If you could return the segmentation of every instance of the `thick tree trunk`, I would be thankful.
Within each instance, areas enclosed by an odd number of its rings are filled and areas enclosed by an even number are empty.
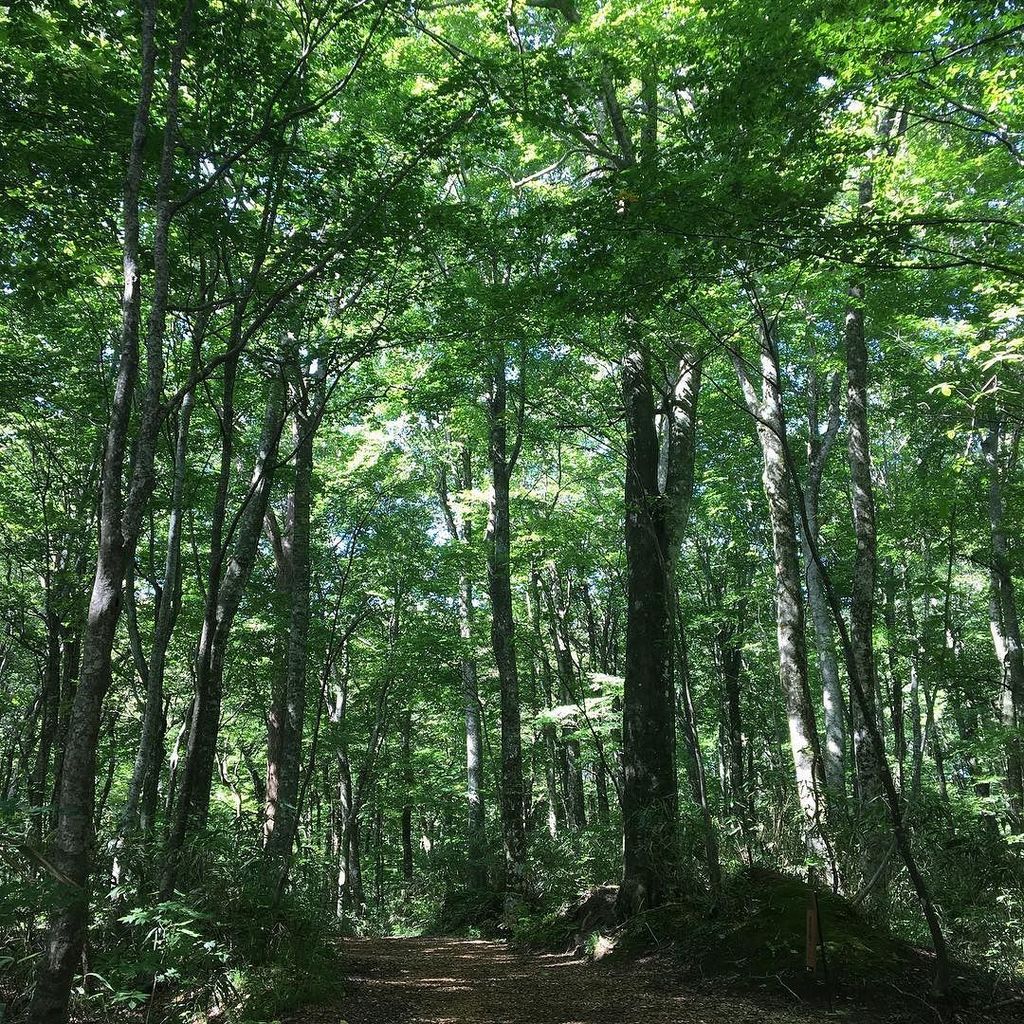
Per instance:
[[[501,815],[506,874],[505,892],[513,899],[527,895],[527,863],[520,707],[511,585],[510,544],[510,479],[521,437],[509,453],[507,421],[508,412],[506,354],[502,344],[494,358],[489,405],[490,453],[493,489],[488,530],[488,570],[492,620],[491,637],[500,690],[501,748]]]
[[[628,915],[663,903],[676,884],[678,863],[677,836],[678,795],[675,762],[675,704],[672,686],[672,607],[668,569],[669,545],[665,503],[659,487],[659,443],[655,421],[656,412],[647,357],[633,337],[623,360],[622,380],[626,434],[625,489],[625,543],[627,574],[627,608],[624,693],[622,714],[623,768],[622,795],[623,827],[623,876],[618,901],[620,914]],[[628,324],[631,335],[639,325]]]

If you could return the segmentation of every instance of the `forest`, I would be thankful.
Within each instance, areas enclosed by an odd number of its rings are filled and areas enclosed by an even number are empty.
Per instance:
[[[855,1021],[1024,1020],[1024,656],[1017,584],[1024,580],[1024,6],[1002,0],[14,0],[0,8],[0,1021],[329,1021],[333,1024],[813,1021],[832,1009]]]

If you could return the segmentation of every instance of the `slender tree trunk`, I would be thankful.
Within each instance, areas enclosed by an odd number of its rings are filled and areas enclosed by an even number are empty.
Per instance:
[[[1000,710],[1006,737],[1004,785],[1012,816],[1019,819],[1024,808],[1024,776],[1022,772],[1022,748],[1020,730],[1024,713],[1024,651],[1022,647],[1015,588],[1009,561],[1007,535],[1003,520],[1002,476],[1000,464],[1000,444],[1002,425],[998,416],[993,416],[983,443],[989,478],[988,503],[991,554],[990,589],[990,621],[993,640],[1002,675]]]
[[[293,421],[295,474],[288,515],[289,545],[289,583],[290,613],[285,672],[285,703],[281,734],[277,800],[272,812],[268,801],[266,854],[279,878],[279,887],[286,876],[297,829],[306,698],[309,629],[310,623],[310,527],[315,425],[307,395],[298,393],[302,388],[301,381],[296,387],[296,405]]]
[[[360,919],[364,917],[365,911],[365,900],[362,876],[361,841],[361,825],[359,816],[355,816],[351,822],[349,840],[347,852],[348,858],[347,872],[348,878],[348,888],[351,894],[351,903],[354,915]]]
[[[801,541],[804,546],[808,599],[814,631],[817,662],[822,682],[824,718],[824,766],[827,789],[841,805],[846,799],[846,706],[838,669],[830,613],[822,588],[819,571],[810,561],[801,530]]]
[[[809,845],[835,867],[826,839],[825,779],[819,751],[815,713],[809,690],[805,641],[803,597],[798,549],[793,527],[794,512],[785,457],[786,429],[778,364],[774,349],[775,342],[768,327],[761,330],[761,355],[762,397],[758,396],[739,357],[733,357],[748,407],[755,419],[763,458],[763,480],[772,532],[776,583],[776,625],[781,683],[786,705],[789,735],[796,777],[798,798],[807,823]]]
[[[180,408],[174,454],[167,542],[163,583],[160,591],[148,664],[145,668],[147,689],[139,743],[119,831],[122,843],[140,823],[147,832],[152,826],[154,800],[162,764],[166,721],[164,703],[164,682],[168,650],[181,605],[182,587],[181,562],[181,534],[189,433],[195,395],[191,391],[185,395]],[[199,330],[194,338],[190,375],[194,375],[198,367],[203,330]]]
[[[569,602],[563,599],[563,584],[556,567],[552,564],[549,568],[548,578],[541,581],[548,615],[549,633],[554,651],[559,683],[559,701],[564,708],[576,703],[576,668],[571,648],[570,626],[568,620]],[[580,746],[579,741],[573,738],[574,721],[566,721],[563,725],[560,747],[560,763],[562,768],[564,801],[572,827],[578,831],[586,827],[585,797]],[[543,643],[542,639],[538,636],[536,641]]]
[[[920,796],[921,779],[924,751],[924,739],[922,723],[921,692],[921,673],[926,653],[924,639],[919,630],[909,573],[904,566],[903,577],[905,612],[911,647],[909,662],[909,702],[911,733],[911,780],[910,791],[912,800],[916,802]]]
[[[867,401],[868,354],[863,310],[864,286],[855,282],[849,287],[850,306],[847,312],[845,330],[847,381],[848,454],[851,482],[851,504],[856,548],[851,589],[850,612],[850,635],[854,665],[859,676],[866,703],[853,701],[854,751],[861,811],[866,817],[862,833],[862,880],[867,882],[876,877],[886,855],[887,844],[877,823],[882,817],[882,781],[879,774],[881,765],[868,732],[867,720],[874,718],[881,725],[880,709],[876,701],[876,669],[873,639],[875,588],[877,573],[877,533],[870,449]],[[887,886],[876,883],[871,892],[876,904],[884,895]]]
[[[80,668],[83,627],[76,623],[66,631],[62,639],[62,661],[60,705],[58,713],[58,722],[55,743],[54,768],[54,780],[51,795],[51,826],[56,824],[58,799],[61,786],[64,754]]]
[[[947,945],[941,923],[927,883],[920,869],[913,851],[910,835],[906,827],[904,809],[885,755],[884,742],[863,686],[856,662],[853,643],[843,617],[841,603],[826,571],[816,544],[811,544],[812,556],[819,565],[833,617],[839,631],[848,675],[850,679],[854,698],[860,705],[876,762],[896,846],[905,865],[931,936],[935,957],[935,987],[940,994],[948,995],[951,979]],[[799,491],[799,478],[784,438],[785,434],[780,434],[793,487]]]
[[[487,883],[486,852],[487,848],[485,807],[483,797],[483,741],[476,660],[468,654],[462,658],[461,671],[466,739],[467,799],[467,847],[468,877],[471,887],[482,889]],[[472,628],[469,614],[463,611],[461,627],[465,643],[470,644]],[[462,589],[464,609],[472,606],[471,585],[467,579]]]
[[[52,580],[47,586],[45,619],[46,633],[46,655],[40,697],[40,732],[31,776],[29,782],[29,803],[34,812],[31,825],[31,833],[34,841],[38,843],[43,835],[43,818],[48,796],[48,785],[54,746],[58,732],[61,695],[61,624],[59,615],[53,605]]]
[[[459,627],[462,646],[461,675],[466,742],[467,812],[467,879],[471,888],[482,889],[487,885],[486,853],[487,849],[485,805],[483,799],[483,739],[477,666],[473,650],[474,590],[472,578],[465,572],[459,582]],[[461,531],[449,500],[447,482],[447,468],[443,466],[439,475],[438,493],[450,540],[462,543],[468,551],[472,544],[472,525],[469,516],[463,516]],[[473,487],[472,456],[469,447],[464,444],[461,450],[461,477],[459,484],[462,490],[469,491]]]
[[[349,854],[351,831],[355,815],[353,786],[346,745],[340,744],[336,756],[338,781],[336,809],[336,816],[338,823],[338,835],[334,851],[337,857],[336,894],[336,913],[339,918],[343,918],[350,903],[349,872]]]
[[[597,819],[600,825],[605,826],[610,823],[610,807],[608,787],[608,777],[603,756],[599,756],[592,763],[592,767],[595,783]]]
[[[840,680],[830,612],[819,569],[811,556],[809,543],[799,516],[798,523],[805,569],[808,605],[814,630],[816,658],[822,685],[825,745],[823,751],[825,779],[830,796],[842,807],[846,802],[846,708]],[[808,421],[808,469],[804,495],[806,518],[812,541],[818,542],[820,493],[825,470],[840,427],[840,374],[831,377],[825,428],[821,427],[821,384],[815,362],[817,354],[812,341],[807,409]]]
[[[211,581],[219,579],[219,585],[207,592],[208,607],[196,659],[196,689],[185,757],[169,840],[162,890],[168,896],[174,889],[181,854],[189,829],[203,827],[206,821],[213,778],[223,690],[224,663],[230,633],[254,564],[266,515],[282,426],[283,382],[275,376],[268,384],[266,406],[259,446],[248,492],[234,527],[234,546],[222,573],[211,569]],[[215,561],[226,556],[226,547],[211,547],[211,556]]]
[[[893,734],[893,751],[897,766],[899,784],[901,792],[905,789],[905,782],[907,751],[905,710],[902,679],[897,656],[897,581],[892,562],[887,562],[885,568],[885,606],[884,610],[887,639],[887,653]]]
[[[384,848],[384,816],[379,801],[375,801],[373,824],[375,863],[374,878],[375,900],[378,915],[383,915],[385,908],[385,896],[384,883],[385,871]]]
[[[704,827],[705,855],[710,889],[713,897],[717,899],[721,892],[721,869],[719,844],[708,791],[706,767],[700,743],[690,681],[688,641],[680,616],[679,628],[674,639],[679,667],[677,692],[682,711],[685,733],[694,765],[694,797],[701,811]]]
[[[741,703],[743,668],[742,652],[736,636],[736,624],[730,623],[719,628],[716,641],[724,689],[726,718],[726,761],[732,812],[738,820],[749,851],[749,834],[753,823],[749,784],[745,771],[742,708]]]
[[[97,743],[104,699],[112,681],[113,641],[122,609],[123,586],[153,484],[153,471],[163,388],[163,347],[169,276],[167,245],[171,212],[169,197],[176,139],[180,68],[191,15],[191,3],[185,5],[170,65],[157,197],[157,222],[154,235],[154,284],[146,339],[147,378],[133,460],[124,495],[131,411],[139,373],[141,304],[140,269],[140,191],[155,76],[156,0],[142,0],[140,85],[124,187],[123,294],[120,356],[104,450],[100,487],[100,528],[96,567],[83,639],[81,669],[65,741],[52,856],[55,867],[68,880],[67,893],[51,919],[47,952],[39,967],[28,1019],[34,1024],[63,1024],[67,1019],[72,980],[84,947],[89,911],[89,865],[93,833]]]
[[[556,726],[548,717],[541,726],[542,757],[545,775],[545,792],[547,808],[547,822],[549,835],[555,839],[565,818],[563,799],[558,784],[559,751]],[[542,641],[542,633],[540,612],[541,592],[540,573],[534,565],[531,569],[528,599],[531,628],[534,639],[534,672],[539,675],[543,696],[543,707],[547,710],[553,709],[555,704],[552,672],[546,646]]]
[[[412,722],[411,709],[407,708],[402,717],[402,766],[405,798],[401,812],[402,876],[407,895],[412,885],[414,877],[414,857],[412,833],[413,806],[411,794],[414,783],[412,763]]]
[[[488,562],[489,590],[492,612],[492,646],[499,679],[501,719],[501,815],[506,874],[505,892],[513,899],[527,895],[527,863],[520,707],[511,585],[510,544],[510,479],[521,435],[510,454],[508,446],[508,414],[506,352],[501,344],[494,358],[489,405],[490,449],[493,489],[488,530]]]

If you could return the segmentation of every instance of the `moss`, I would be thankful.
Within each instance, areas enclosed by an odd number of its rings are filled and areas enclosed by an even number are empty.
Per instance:
[[[746,973],[766,974],[805,969],[807,912],[811,902],[812,888],[802,880],[756,867],[734,878],[725,895],[719,919],[699,925],[700,961],[705,970],[740,968]],[[844,898],[818,890],[818,906],[830,970],[847,974],[904,973],[908,964],[916,958],[913,949],[867,919]]]

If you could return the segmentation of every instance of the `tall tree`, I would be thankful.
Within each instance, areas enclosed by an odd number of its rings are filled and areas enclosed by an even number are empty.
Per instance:
[[[40,1024],[66,1021],[73,974],[84,947],[89,908],[89,880],[97,744],[104,700],[111,684],[114,639],[121,612],[124,581],[137,544],[145,510],[154,485],[154,465],[159,424],[163,414],[164,333],[169,284],[168,237],[173,210],[170,196],[178,131],[179,80],[192,17],[192,3],[187,1],[179,22],[167,73],[167,93],[156,196],[157,211],[153,242],[153,286],[145,342],[147,377],[140,404],[142,411],[130,467],[126,466],[132,408],[140,366],[140,327],[142,308],[140,242],[141,221],[140,196],[144,173],[145,149],[156,77],[156,0],[144,0],[141,6],[141,72],[122,201],[123,241],[122,323],[118,371],[105,442],[100,488],[100,531],[96,568],[83,642],[81,668],[64,746],[53,861],[70,888],[65,903],[51,919],[47,953],[38,973],[29,1017]]]

